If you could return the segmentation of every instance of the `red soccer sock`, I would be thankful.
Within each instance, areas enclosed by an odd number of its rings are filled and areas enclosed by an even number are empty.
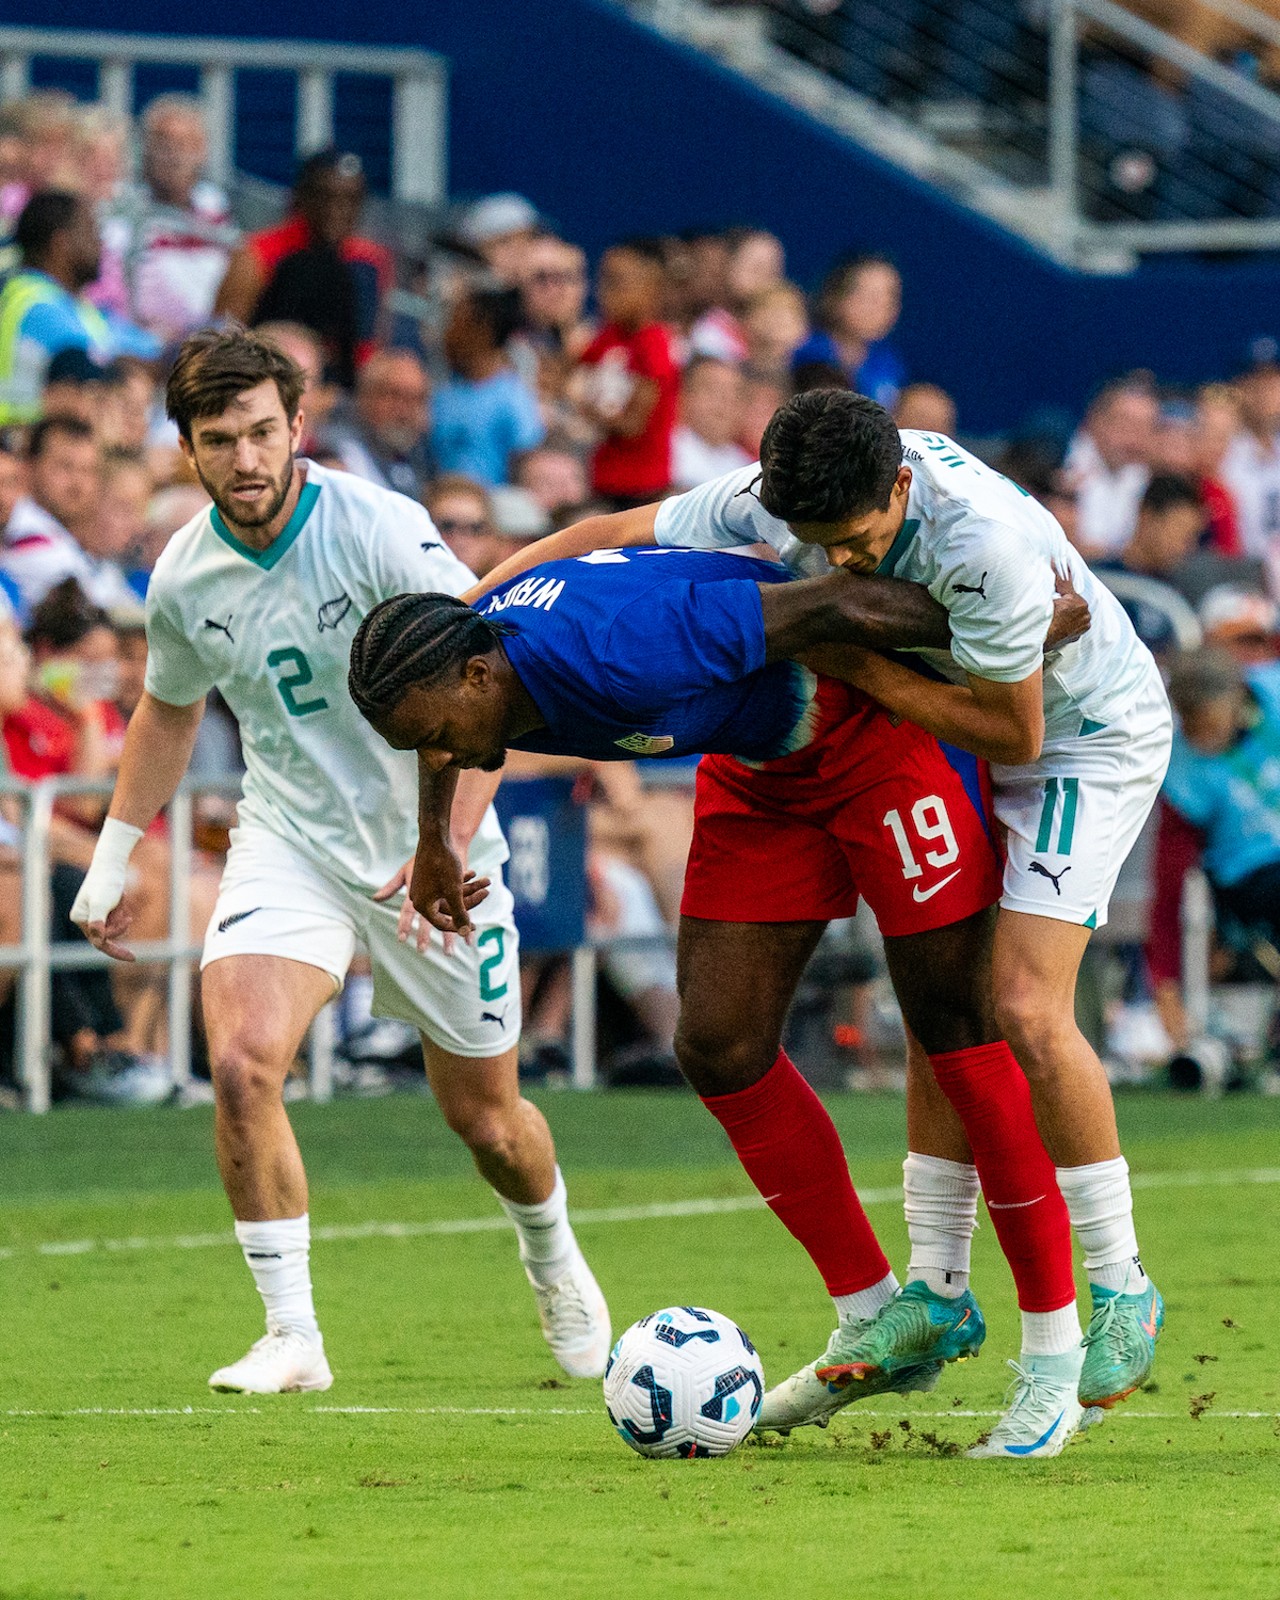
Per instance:
[[[1020,1310],[1049,1313],[1075,1301],[1070,1227],[1066,1208],[1057,1185],[1055,1169],[1036,1127],[1028,1083],[1007,1043],[999,1042],[929,1057],[938,1084],[961,1119],[969,1140],[992,1223],[1015,1280]]]
[[[832,1297],[855,1293],[880,1282],[891,1269],[854,1190],[840,1138],[822,1102],[782,1050],[772,1067],[758,1083],[735,1093],[702,1098],[704,1104],[725,1130],[744,1168],[776,1216],[808,1252]]]

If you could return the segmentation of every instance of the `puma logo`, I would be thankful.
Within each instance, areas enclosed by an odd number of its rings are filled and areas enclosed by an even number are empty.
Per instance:
[[[957,594],[966,593],[975,593],[981,595],[985,600],[985,584],[988,573],[985,569],[978,585],[967,585],[956,581],[953,585],[953,592]]]
[[[230,643],[235,644],[234,636],[231,631],[231,624],[234,614],[229,614],[225,624],[209,617],[205,619],[203,625],[205,629],[223,632]]]
[[[1069,864],[1055,874],[1037,860],[1030,863],[1029,872],[1043,876],[1052,882],[1057,895],[1061,895],[1060,880],[1071,868]]]
[[[335,630],[350,611],[353,603],[350,597],[345,592],[339,596],[322,604],[318,610],[318,631],[323,633],[327,629]]]
[[[480,1015],[480,1020],[494,1023],[501,1026],[505,1023],[506,1008],[499,1014],[488,1011],[483,1011]]]
[[[252,908],[247,910],[229,915],[218,923],[218,932],[222,933],[256,913],[260,908]]]

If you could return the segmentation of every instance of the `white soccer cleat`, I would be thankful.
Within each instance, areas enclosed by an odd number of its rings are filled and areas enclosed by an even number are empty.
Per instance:
[[[606,1301],[581,1251],[577,1247],[565,1273],[550,1286],[539,1285],[530,1275],[542,1328],[548,1344],[561,1368],[571,1377],[598,1378],[603,1377],[612,1342],[610,1317]]]
[[[932,1391],[944,1367],[942,1361],[929,1361],[892,1376],[882,1370],[864,1381],[835,1384],[819,1378],[817,1373],[850,1358],[862,1333],[871,1325],[869,1321],[838,1325],[823,1355],[771,1388],[764,1397],[755,1425],[756,1432],[773,1431],[786,1435],[795,1427],[812,1425],[826,1428],[833,1414],[856,1401],[889,1392],[901,1394]]]
[[[266,1333],[239,1361],[215,1371],[207,1381],[215,1391],[254,1394],[324,1391],[332,1386],[333,1376],[324,1351],[322,1338],[290,1329]]]
[[[1092,1418],[1080,1404],[1077,1394],[1083,1351],[1072,1351],[1065,1355],[1024,1357],[1025,1364],[1008,1361],[1017,1376],[1006,1412],[986,1440],[966,1451],[969,1458],[1041,1459],[1058,1455]]]

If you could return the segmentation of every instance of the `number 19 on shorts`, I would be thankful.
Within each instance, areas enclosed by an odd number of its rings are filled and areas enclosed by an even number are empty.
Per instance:
[[[957,860],[960,851],[943,799],[939,796],[931,795],[918,800],[911,809],[909,816],[910,830],[900,811],[896,808],[886,812],[882,824],[890,830],[902,860],[904,879],[911,880],[920,877],[925,869],[916,858],[916,849],[926,845],[933,847],[923,850],[923,862],[934,867],[944,867]]]

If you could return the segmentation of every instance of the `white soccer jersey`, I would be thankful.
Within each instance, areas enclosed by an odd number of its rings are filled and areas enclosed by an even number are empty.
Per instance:
[[[305,481],[294,516],[268,550],[257,552],[235,539],[213,507],[202,512],[172,537],[155,568],[147,600],[148,661],[145,687],[156,699],[176,705],[189,705],[217,686],[238,720],[247,765],[240,819],[269,830],[346,882],[366,892],[380,887],[415,851],[417,840],[417,761],[412,752],[395,752],[372,731],[348,696],[347,678],[351,641],[361,620],[376,603],[402,592],[461,592],[475,582],[472,573],[443,545],[426,511],[410,498],[304,460]],[[472,845],[473,864],[486,870],[506,859],[505,840],[491,807]]]
[[[1157,671],[1115,596],[1094,576],[1050,513],[1014,484],[942,435],[902,430],[903,456],[913,475],[903,528],[877,570],[882,574],[922,583],[950,614],[951,651],[917,651],[952,681],[964,682],[966,673],[998,682],[1022,682],[1043,662],[1046,747],[1113,723]],[[761,506],[755,492],[760,468],[751,465],[661,504],[657,515],[656,538],[662,545],[721,548],[766,542],[797,572],[811,576],[830,570],[824,550],[804,544]],[[1043,644],[1052,616],[1056,566],[1066,571],[1091,610],[1091,627],[1082,639],[1044,657]]]
[[[1246,556],[1265,559],[1280,546],[1280,435],[1266,447],[1251,433],[1241,432],[1232,441],[1223,458],[1220,474],[1223,483],[1235,499],[1243,548]]]

